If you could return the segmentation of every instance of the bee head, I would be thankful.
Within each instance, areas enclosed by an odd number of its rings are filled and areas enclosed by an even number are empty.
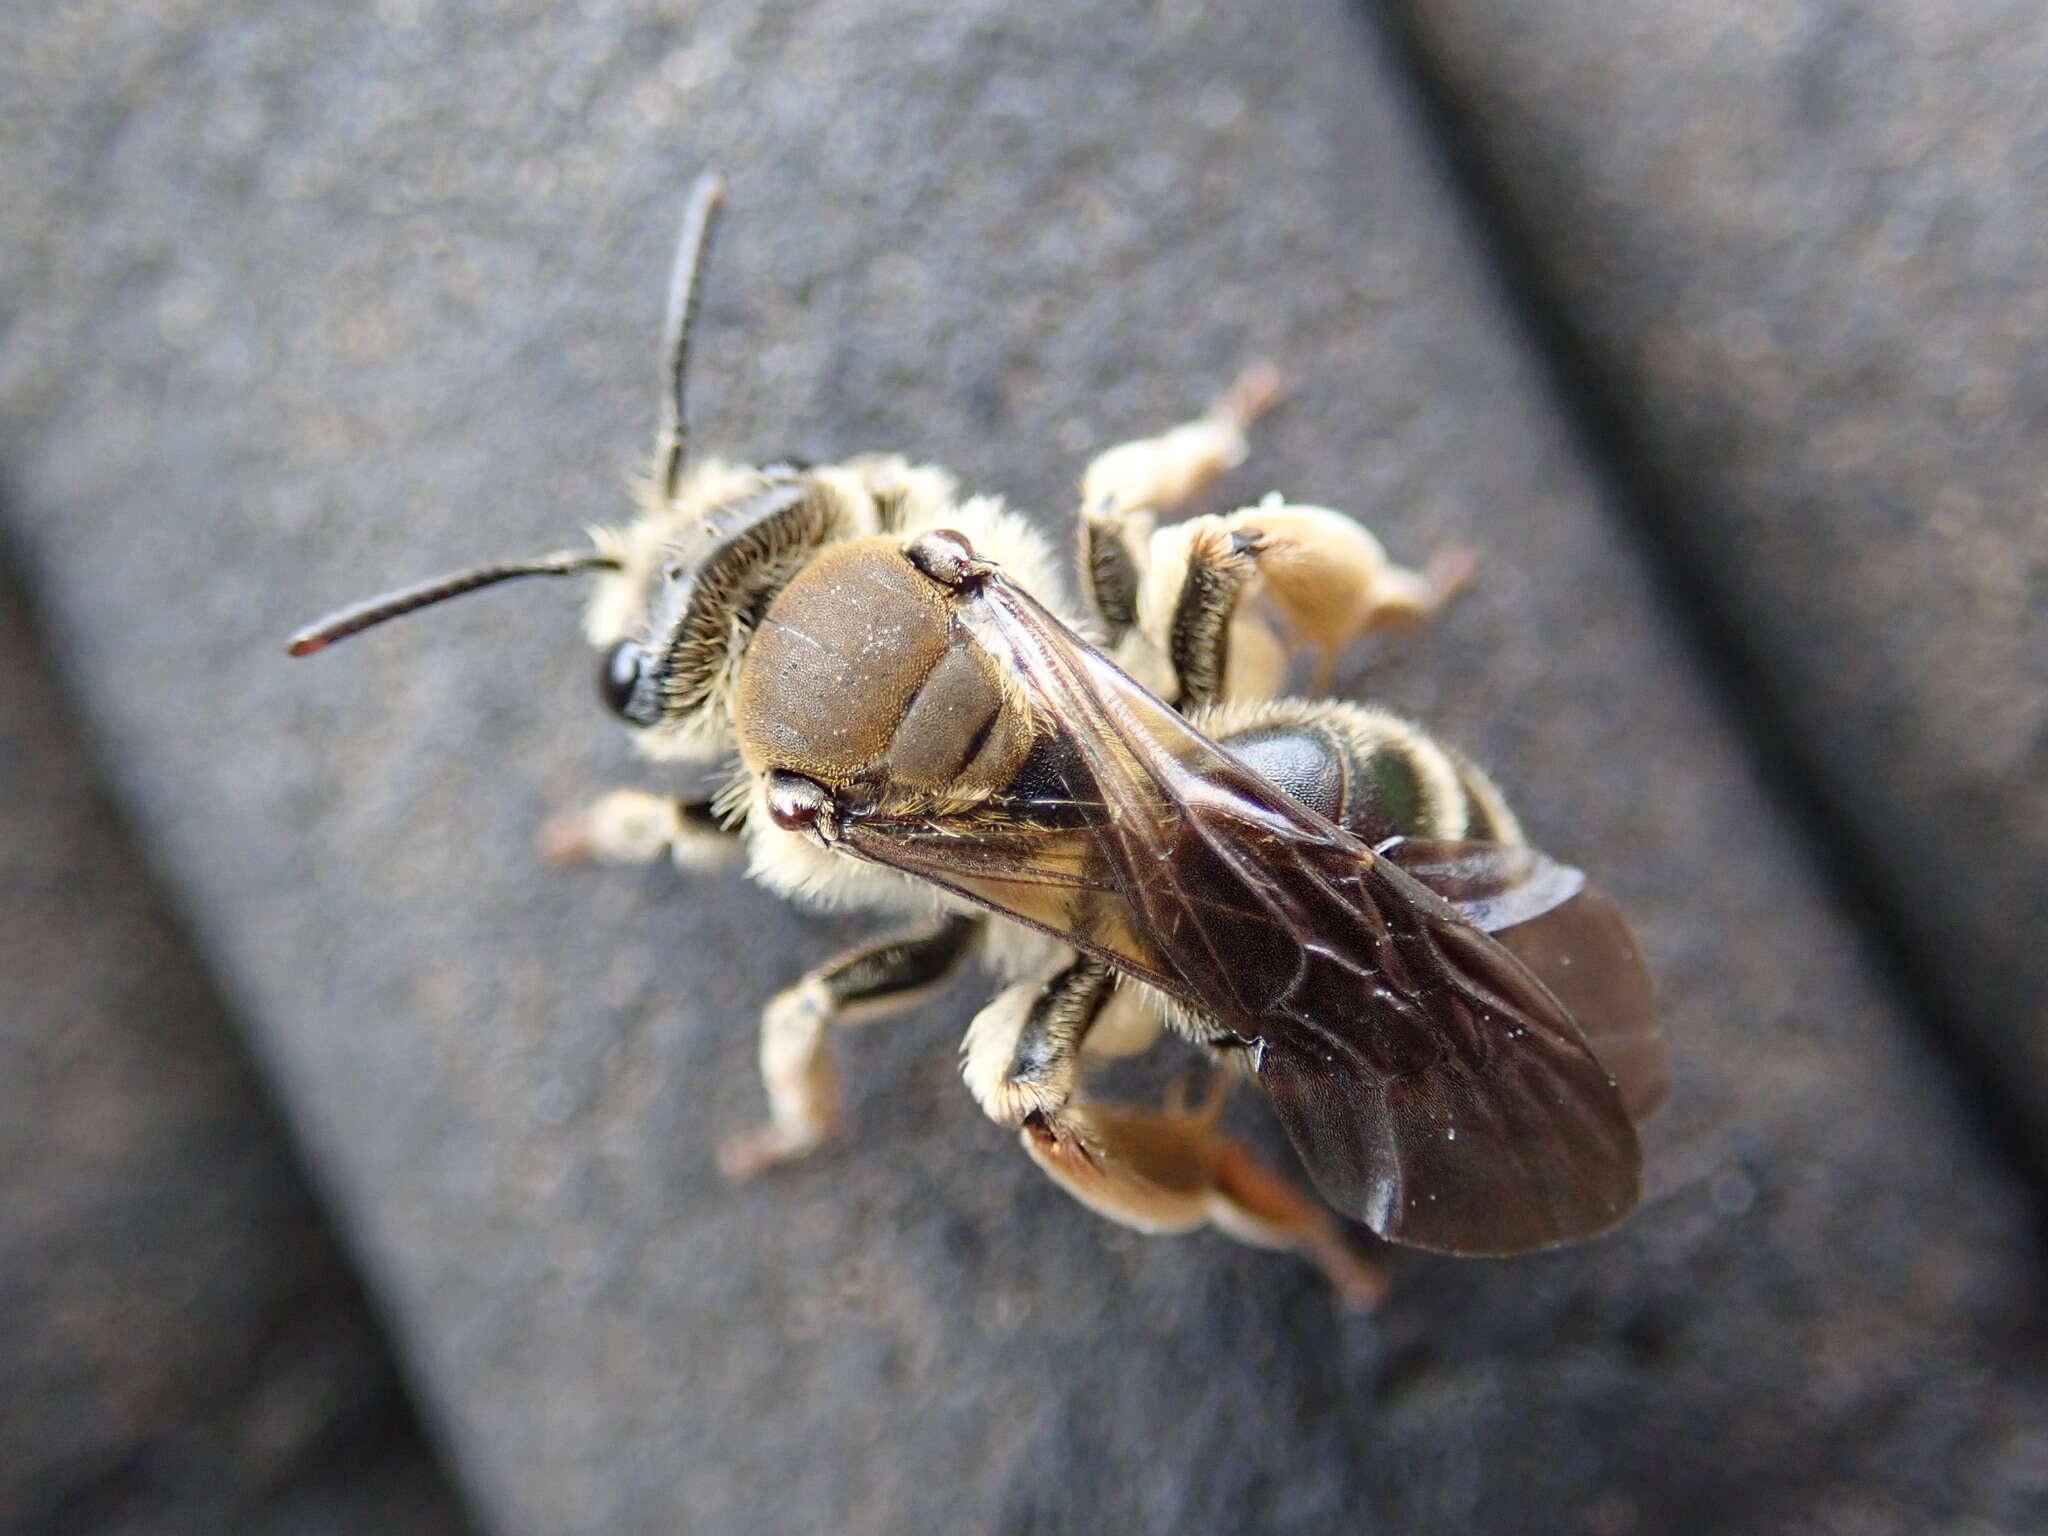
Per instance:
[[[741,660],[770,605],[802,567],[842,533],[839,502],[822,482],[786,468],[751,470],[712,463],[695,470],[680,495],[630,528],[596,535],[617,574],[601,578],[586,619],[586,631],[602,652],[598,681],[601,698],[625,723],[675,745],[675,755],[688,755],[692,741],[714,739]],[[671,755],[652,741],[643,743],[662,755]]]
[[[599,648],[598,692],[607,707],[637,733],[641,746],[653,756],[691,758],[714,752],[726,745],[725,708],[749,643],[775,598],[820,550],[849,533],[840,499],[818,479],[782,466],[760,471],[713,462],[692,469],[679,493],[626,528],[593,530],[594,548],[481,565],[434,578],[340,610],[293,635],[288,653],[308,656],[373,625],[484,587],[524,576],[597,574],[585,621],[586,635]]]

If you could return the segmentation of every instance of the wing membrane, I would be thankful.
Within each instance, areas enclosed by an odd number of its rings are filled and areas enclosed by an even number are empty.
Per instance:
[[[1126,676],[998,571],[962,596],[957,621],[1022,679],[1050,734],[1073,749],[1037,788],[1071,809],[1057,824],[1036,831],[1026,805],[991,805],[954,817],[847,817],[839,834],[850,851],[933,881],[1111,960],[1209,1016],[1252,1051],[1258,1075],[1316,1183],[1333,1203],[1395,1241],[1443,1251],[1486,1255],[1522,1251],[1592,1235],[1616,1223],[1637,1201],[1640,1153],[1623,1098],[1567,1010],[1527,965],[1411,874],[1278,790]],[[1572,904],[1567,896],[1502,908],[1526,923]]]
[[[1526,846],[1477,841],[1396,839],[1377,850],[1457,908],[1460,913],[1510,950],[1563,1003],[1595,1055],[1615,1079],[1631,1118],[1639,1123],[1662,1103],[1668,1091],[1665,1047],[1656,1014],[1651,982],[1636,940],[1613,899],[1580,872]]]

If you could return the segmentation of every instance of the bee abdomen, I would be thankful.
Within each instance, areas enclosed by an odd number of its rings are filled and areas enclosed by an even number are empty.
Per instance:
[[[1491,781],[1480,770],[1405,720],[1379,709],[1338,703],[1282,700],[1204,712],[1196,721],[1237,756],[1295,798],[1373,846],[1393,837],[1521,842],[1520,826]]]

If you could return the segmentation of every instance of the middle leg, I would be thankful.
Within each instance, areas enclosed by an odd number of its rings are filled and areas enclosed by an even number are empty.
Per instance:
[[[1110,447],[1090,463],[1082,479],[1080,528],[1082,577],[1111,647],[1137,622],[1139,589],[1147,562],[1142,545],[1151,537],[1153,513],[1169,512],[1187,502],[1221,472],[1244,460],[1247,429],[1280,398],[1282,387],[1278,370],[1263,362],[1249,367],[1202,417],[1153,437]]]

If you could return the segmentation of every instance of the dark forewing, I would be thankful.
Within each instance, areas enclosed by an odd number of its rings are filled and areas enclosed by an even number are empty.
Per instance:
[[[1580,872],[1526,846],[1477,841],[1397,839],[1377,849],[1510,950],[1564,1004],[1591,1050],[1614,1078],[1631,1118],[1639,1124],[1663,1102],[1668,1090],[1667,1057],[1648,972],[1633,934],[1613,899]]]
[[[1215,1020],[1252,1050],[1258,1075],[1316,1182],[1336,1205],[1392,1240],[1445,1252],[1510,1254],[1596,1234],[1618,1221],[1637,1201],[1640,1153],[1622,1097],[1563,1006],[1517,957],[1397,865],[1293,800],[1191,727],[997,572],[962,598],[958,619],[981,645],[1016,670],[1054,731],[1075,749],[1052,793],[1071,809],[1064,826],[1034,834],[1026,806],[996,818],[848,819],[840,832],[850,851],[922,876],[1050,931],[1147,979]]]

